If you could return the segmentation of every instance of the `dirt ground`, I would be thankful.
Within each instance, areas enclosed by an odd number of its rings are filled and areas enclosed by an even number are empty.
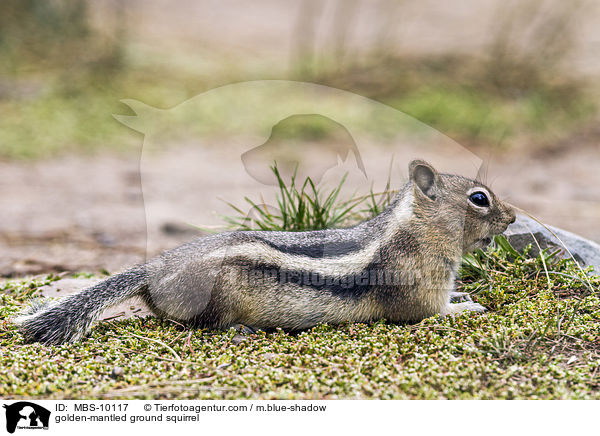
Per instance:
[[[242,207],[244,194],[258,201],[262,195],[270,205],[275,188],[250,180],[239,159],[228,147],[199,148],[181,145],[144,158],[142,167],[138,155],[69,156],[46,161],[22,163],[0,162],[0,276],[15,277],[62,271],[116,272],[201,234],[200,230],[188,225],[215,226],[224,224],[219,215],[232,213],[222,198]],[[597,137],[545,153],[496,156],[484,160],[485,179],[498,195],[546,222],[600,242],[600,147]],[[384,178],[388,172],[392,150],[381,146],[363,154],[370,172]],[[405,176],[405,169],[414,151],[395,153],[393,187],[398,188]],[[459,156],[448,154],[434,162],[440,170],[463,172]]]

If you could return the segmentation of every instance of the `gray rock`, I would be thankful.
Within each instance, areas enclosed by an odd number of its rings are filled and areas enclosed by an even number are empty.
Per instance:
[[[524,215],[517,215],[517,219],[515,223],[510,225],[505,234],[508,240],[516,250],[521,251],[530,243],[532,247],[530,254],[534,256],[538,255],[539,251],[533,237],[535,237],[541,248],[561,249],[563,257],[570,257],[565,247],[565,245],[582,266],[593,266],[595,272],[600,273],[600,245],[570,232],[550,226],[546,226],[552,231],[550,231],[534,220]]]
[[[231,340],[231,343],[234,345],[238,345],[248,340],[249,339],[245,336],[241,334],[235,334]]]

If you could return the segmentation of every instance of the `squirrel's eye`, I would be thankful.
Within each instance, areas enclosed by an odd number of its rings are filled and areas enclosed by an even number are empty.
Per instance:
[[[485,207],[489,206],[489,202],[488,198],[485,193],[478,191],[473,193],[472,193],[469,198],[472,203],[476,205],[481,207]]]

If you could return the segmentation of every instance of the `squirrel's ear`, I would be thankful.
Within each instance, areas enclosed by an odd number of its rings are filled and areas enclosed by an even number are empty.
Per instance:
[[[427,162],[420,160],[413,160],[409,166],[409,175],[410,179],[421,192],[431,200],[435,200],[436,196],[435,194],[436,188],[440,183],[439,176],[436,170]]]

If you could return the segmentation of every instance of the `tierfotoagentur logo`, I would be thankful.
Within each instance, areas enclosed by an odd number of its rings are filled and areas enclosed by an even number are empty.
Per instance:
[[[51,412],[43,407],[31,402],[22,401],[7,405],[2,405],[5,409],[6,423],[6,428],[9,433],[14,433],[16,429],[25,430],[48,429],[50,416]]]
[[[330,275],[313,271],[303,271],[272,267],[259,264],[241,264],[239,269],[240,275],[240,283],[253,287],[259,287],[269,283],[284,284],[289,283],[317,288],[336,288],[349,289],[358,287],[387,286],[413,288],[417,286],[425,286],[428,281],[436,282],[444,279],[447,275],[443,268],[434,268],[428,273],[427,277],[423,277],[421,270],[374,268],[364,269],[357,272],[341,275]]]

